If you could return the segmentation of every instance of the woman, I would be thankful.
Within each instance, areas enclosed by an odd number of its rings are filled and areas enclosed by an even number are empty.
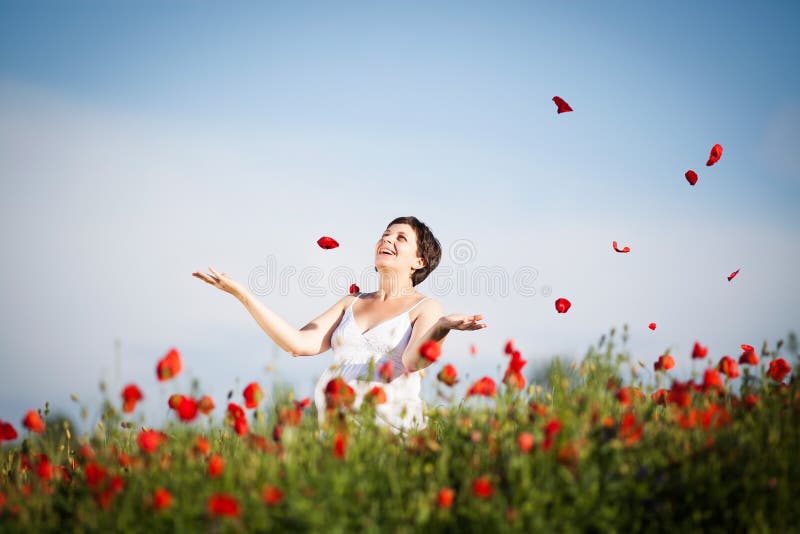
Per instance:
[[[315,389],[315,402],[321,419],[325,412],[325,387],[332,378],[340,375],[356,392],[356,408],[360,405],[365,394],[376,385],[383,386],[388,402],[376,406],[377,421],[398,430],[425,426],[424,406],[420,397],[420,370],[431,364],[419,355],[419,348],[427,341],[441,342],[450,330],[478,330],[486,327],[480,315],[443,315],[441,303],[420,293],[414,288],[438,266],[441,255],[441,246],[429,228],[415,217],[400,217],[391,221],[375,245],[375,268],[379,275],[379,289],[372,293],[345,296],[325,312],[298,330],[254,298],[245,287],[225,274],[209,268],[210,273],[193,272],[194,276],[238,298],[269,337],[284,350],[295,356],[313,356],[333,348],[335,362],[333,366],[322,374]]]

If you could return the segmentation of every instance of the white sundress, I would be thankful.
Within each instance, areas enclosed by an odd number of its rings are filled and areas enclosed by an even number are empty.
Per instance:
[[[413,428],[424,428],[427,423],[424,413],[424,404],[420,397],[421,379],[419,372],[406,372],[401,357],[411,338],[412,327],[408,314],[429,297],[424,298],[405,312],[380,323],[362,334],[355,321],[352,309],[358,295],[346,309],[330,340],[334,356],[334,364],[323,373],[316,384],[314,398],[320,421],[324,421],[326,408],[325,387],[332,378],[340,376],[356,391],[355,409],[359,408],[366,393],[376,385],[382,386],[388,402],[376,405],[376,422],[386,425],[396,432]],[[379,369],[387,361],[391,362],[393,370],[393,380],[386,384],[379,375]],[[373,374],[368,377],[371,365]]]

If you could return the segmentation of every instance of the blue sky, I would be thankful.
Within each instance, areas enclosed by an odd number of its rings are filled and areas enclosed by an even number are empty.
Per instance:
[[[332,355],[298,361],[277,352],[238,303],[190,278],[191,271],[213,265],[243,280],[272,257],[280,269],[322,273],[318,297],[301,288],[296,274],[284,291],[264,296],[265,303],[299,327],[337,299],[330,277],[337,267],[368,274],[373,243],[388,221],[399,215],[415,214],[432,227],[446,248],[439,283],[491,268],[509,278],[524,268],[535,269],[534,296],[478,289],[435,291],[431,281],[419,288],[440,298],[447,312],[483,312],[491,328],[476,334],[455,333],[445,344],[445,358],[473,377],[497,372],[503,341],[513,336],[532,365],[556,354],[577,357],[609,327],[630,324],[632,352],[649,363],[670,347],[685,373],[693,341],[708,343],[713,359],[736,352],[739,344],[776,340],[798,326],[800,286],[796,279],[800,181],[800,45],[797,3],[678,2],[663,6],[634,2],[516,3],[337,3],[175,2],[0,2],[0,176],[3,181],[0,286],[4,299],[0,327],[0,418],[12,421],[46,401],[74,414],[67,395],[74,391],[91,404],[101,378],[115,389],[133,380],[145,390],[148,416],[160,417],[163,397],[196,376],[217,399],[250,380],[286,380],[306,396]],[[154,362],[173,345],[182,350],[188,371],[176,385],[157,386],[152,379]],[[323,233],[337,237],[343,247],[323,252],[314,243]],[[726,148],[720,163],[706,168],[707,151],[717,142]],[[568,296],[574,305],[567,315],[554,314],[553,299]],[[557,116],[551,97],[564,97],[576,111]],[[470,262],[453,261],[452,245],[466,244]],[[611,252],[612,239],[632,247],[628,256]],[[693,189],[682,176],[691,167],[701,176]],[[479,358],[466,355],[472,342],[479,346]],[[742,273],[730,284],[724,277],[739,267]]]

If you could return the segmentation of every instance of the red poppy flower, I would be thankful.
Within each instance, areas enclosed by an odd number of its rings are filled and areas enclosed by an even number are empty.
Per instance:
[[[437,497],[437,502],[439,507],[443,509],[447,509],[451,508],[454,500],[455,494],[454,490],[450,488],[443,488],[438,491]]]
[[[228,408],[228,415],[234,419],[245,418],[245,413],[241,406],[234,403],[229,403]]]
[[[731,419],[729,412],[725,408],[715,404],[711,404],[707,409],[699,413],[701,420],[701,424],[704,429],[713,428],[720,428],[730,423]]]
[[[336,240],[332,238],[327,236],[323,236],[316,242],[320,247],[324,249],[331,249],[336,248],[340,245]]]
[[[245,407],[251,409],[256,408],[263,398],[263,393],[260,387],[257,383],[253,382],[248,384],[244,390],[243,394],[245,401]]]
[[[200,454],[206,456],[210,451],[210,444],[207,439],[203,436],[198,436],[195,442],[194,450]]]
[[[152,498],[153,508],[156,510],[164,510],[170,507],[172,503],[173,498],[170,492],[164,488],[157,488],[154,493]]]
[[[491,498],[494,492],[494,490],[490,480],[488,476],[483,476],[478,478],[473,482],[472,487],[472,491],[474,495],[480,498],[487,499]]]
[[[669,354],[665,354],[660,356],[654,366],[655,371],[666,371],[673,368],[675,364],[674,358]]]
[[[650,324],[649,322],[648,328],[653,331],[655,330],[657,326],[655,322],[651,322]]]
[[[629,253],[630,251],[630,247],[626,246],[623,248],[619,248],[617,242],[618,241],[612,241],[612,246],[615,251],[619,253]]]
[[[177,411],[184,397],[182,394],[172,394],[168,400],[168,404],[170,408]]]
[[[199,411],[205,415],[209,415],[214,409],[215,405],[212,398],[208,395],[204,395],[198,403],[198,407]]]
[[[696,172],[692,170],[688,170],[685,174],[685,177],[690,184],[690,185],[694,186],[697,182],[698,180],[698,176]]]
[[[742,344],[741,347],[743,351],[739,359],[739,364],[757,365],[760,361],[753,347],[746,344]]]
[[[560,298],[555,301],[555,307],[558,313],[565,313],[569,310],[571,306],[571,302],[565,298]]]
[[[379,386],[374,386],[369,390],[365,396],[365,400],[372,403],[377,404],[383,404],[387,402],[387,398],[385,390]]]
[[[351,284],[349,287],[349,294],[354,295],[360,293],[360,287],[355,284]]]
[[[508,368],[505,373],[502,382],[510,388],[521,390],[525,388],[526,380],[524,376],[521,372]]]
[[[18,434],[14,427],[10,423],[0,420],[0,444],[4,441],[9,441],[17,439]]]
[[[522,453],[529,453],[533,448],[535,444],[535,440],[533,434],[528,432],[519,433],[517,440],[518,445]]]
[[[271,485],[266,485],[262,490],[262,499],[265,504],[269,506],[274,506],[279,504],[282,502],[284,494],[278,487]]]
[[[335,377],[327,383],[325,390],[326,405],[327,409],[336,409],[340,407],[350,407],[353,403],[355,399],[355,391],[342,377]]]
[[[232,425],[236,433],[240,436],[244,436],[248,433],[249,427],[247,420],[245,417],[233,420]]]
[[[625,407],[630,406],[632,402],[637,401],[645,400],[646,398],[645,394],[640,390],[635,387],[629,386],[627,387],[620,388],[616,395],[616,399],[620,402],[621,405]]]
[[[138,444],[141,450],[148,453],[153,453],[157,450],[161,443],[166,441],[167,439],[166,435],[160,432],[153,430],[145,430],[140,433],[137,438]]]
[[[552,419],[544,426],[544,431],[546,436],[553,436],[558,433],[561,429],[561,422],[557,419]]]
[[[234,429],[239,436],[243,436],[247,434],[248,430],[248,425],[244,410],[238,405],[234,403],[229,403],[228,408],[228,415],[229,423]]]
[[[723,356],[718,365],[718,370],[729,378],[734,379],[740,376],[740,370],[737,361],[732,358],[728,356]]]
[[[32,432],[42,434],[45,430],[45,424],[38,412],[34,410],[29,410],[26,414],[22,422],[22,424]]]
[[[549,451],[553,444],[557,435],[561,429],[561,422],[557,419],[552,419],[545,425],[544,429],[545,437],[541,448],[545,451]]]
[[[783,358],[778,358],[770,361],[768,372],[767,370],[767,375],[777,382],[782,382],[784,378],[787,374],[791,372],[791,368],[787,361]]]
[[[737,270],[733,272],[729,275],[727,276],[727,280],[730,282],[733,278],[737,276],[740,271],[740,269],[737,269]]]
[[[699,344],[699,342],[695,342],[693,349],[692,356],[693,359],[701,359],[706,357],[708,352],[708,347],[704,347]]]
[[[747,394],[743,399],[743,400],[745,404],[748,408],[752,408],[756,406],[758,402],[758,397],[752,394]]]
[[[88,463],[84,469],[86,478],[87,485],[92,488],[96,487],[107,478],[107,471],[102,467],[98,465],[93,463]]]
[[[558,96],[554,96],[552,99],[557,106],[557,113],[559,114],[567,112],[572,112],[573,110],[568,103]]]
[[[652,401],[659,405],[666,405],[669,393],[668,390],[661,388],[663,389],[659,389],[652,393],[651,397]]]
[[[79,449],[80,456],[84,459],[88,461],[93,461],[96,456],[94,451],[92,447],[88,444],[82,444]]]
[[[181,421],[188,422],[194,420],[198,412],[198,403],[192,398],[184,395],[179,404],[177,410],[178,415]]]
[[[705,369],[704,375],[703,386],[704,390],[715,389],[724,389],[724,383],[720,374],[717,370],[711,369]]]
[[[391,382],[394,374],[394,370],[391,361],[387,360],[379,366],[378,370],[378,374],[384,382]]]
[[[346,451],[347,439],[346,435],[337,432],[334,439],[334,446],[333,451],[334,457],[340,459],[344,458]]]
[[[224,469],[224,460],[221,456],[217,455],[212,455],[208,461],[208,475],[213,478],[219,477],[222,473]]]
[[[130,413],[134,411],[137,402],[143,399],[142,391],[134,384],[128,384],[123,390],[121,394],[123,401],[123,413]]]
[[[643,431],[643,423],[637,423],[634,413],[624,413],[621,419],[619,429],[619,437],[625,446],[631,446],[637,443],[641,438]]]
[[[207,502],[207,511],[212,516],[239,517],[241,510],[240,504],[238,502],[235,498],[229,495],[221,493],[210,496]]]
[[[719,144],[715,144],[712,148],[710,152],[709,158],[706,164],[707,166],[711,166],[720,160],[723,151],[723,147]]]
[[[182,363],[180,355],[177,349],[173,348],[157,363],[157,377],[160,382],[174,378],[182,370]]]
[[[438,380],[451,387],[458,382],[457,376],[457,372],[454,366],[450,364],[448,364],[442,368],[442,369],[437,375]]]
[[[39,458],[39,462],[37,468],[37,475],[41,480],[48,481],[53,477],[55,471],[55,467],[50,463],[48,457],[42,453]]]
[[[433,340],[429,340],[422,345],[419,350],[419,353],[421,357],[431,363],[435,362],[441,355],[441,348],[440,344]]]
[[[509,363],[509,369],[518,372],[522,369],[527,362],[526,360],[522,359],[520,351],[515,351],[512,353],[512,357]]]
[[[495,382],[492,378],[485,376],[474,383],[469,389],[467,393],[467,397],[474,395],[479,395],[491,397],[495,397],[497,391]]]
[[[513,342],[512,340],[508,340],[506,344],[504,349],[504,353],[507,355],[512,355],[515,349],[514,348]]]

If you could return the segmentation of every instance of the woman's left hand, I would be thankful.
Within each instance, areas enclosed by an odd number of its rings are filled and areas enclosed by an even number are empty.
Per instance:
[[[439,326],[446,331],[449,330],[477,330],[488,327],[487,325],[480,322],[483,318],[482,315],[474,315],[452,314],[450,315],[444,316],[439,319]]]

